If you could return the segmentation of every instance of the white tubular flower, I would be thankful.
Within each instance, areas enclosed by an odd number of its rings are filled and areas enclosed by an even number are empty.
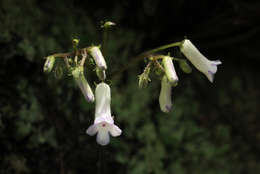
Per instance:
[[[85,78],[83,68],[82,66],[75,68],[72,72],[72,74],[77,84],[81,90],[81,91],[83,94],[85,98],[88,102],[94,102],[95,98],[94,95],[90,86]]]
[[[161,81],[161,89],[160,93],[159,100],[160,107],[162,111],[167,113],[170,112],[171,108],[172,108],[171,91],[172,86],[169,82],[166,76],[164,75]]]
[[[102,70],[106,70],[107,68],[106,62],[98,46],[92,46],[89,50],[91,55],[94,59],[95,62],[99,69],[100,68]]]
[[[197,48],[192,44],[190,40],[186,39],[185,39],[180,47],[181,52],[185,55],[190,62],[200,71],[203,73],[204,73],[211,83],[213,83],[214,77],[214,75],[217,71],[217,65],[221,64],[221,61],[217,60],[212,61],[208,60],[205,56],[201,54]]]
[[[162,61],[165,71],[167,77],[170,83],[174,86],[176,86],[178,82],[178,78],[173,64],[172,59],[170,56],[165,56]]]
[[[94,124],[89,127],[86,132],[87,134],[92,136],[96,134],[97,132],[97,143],[104,146],[108,144],[110,140],[110,135],[114,137],[121,135],[122,132],[120,128],[114,124],[114,121],[111,115],[110,105],[111,99],[110,86],[102,82],[97,85],[95,93],[96,98],[95,119]]]

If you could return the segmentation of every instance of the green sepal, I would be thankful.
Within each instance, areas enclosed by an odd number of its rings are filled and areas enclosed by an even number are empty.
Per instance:
[[[63,74],[63,68],[60,66],[56,66],[54,70],[54,74],[57,79],[58,79],[62,78]]]
[[[179,65],[182,71],[189,74],[190,73],[192,72],[192,68],[190,66],[187,62],[186,60],[182,59],[178,61],[179,63]]]
[[[149,78],[150,68],[151,70],[150,65],[151,64],[148,64],[145,69],[143,73],[142,74],[138,76],[139,80],[138,86],[139,84],[139,88],[145,88],[147,87],[149,82],[151,82],[151,79]]]

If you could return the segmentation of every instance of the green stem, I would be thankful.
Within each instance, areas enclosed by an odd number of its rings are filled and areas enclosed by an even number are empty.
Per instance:
[[[179,46],[183,43],[181,42],[177,42],[173,43],[165,45],[162,46],[148,51],[150,54],[153,53],[163,50],[169,48]]]
[[[182,61],[184,59],[173,57],[172,58],[173,60],[178,61]]]
[[[156,66],[164,72],[165,72],[164,68],[162,67],[160,63],[156,60],[154,61],[156,65]]]
[[[84,66],[85,61],[87,57],[87,51],[85,50],[83,50],[82,54],[82,58],[80,64],[82,66]]]
[[[102,53],[103,51],[103,55],[106,55],[106,46],[108,39],[108,31],[106,30],[109,30],[105,27],[104,26],[103,38],[103,42],[102,46],[103,50]]]
[[[118,75],[120,74],[129,68],[129,67],[138,62],[138,61],[150,56],[152,54],[159,51],[173,47],[181,46],[182,42],[181,40],[181,42],[177,42],[165,45],[155,48],[151,50],[146,51],[132,58],[130,62],[125,66],[123,67],[119,70],[115,72],[113,72],[111,76],[113,77]]]

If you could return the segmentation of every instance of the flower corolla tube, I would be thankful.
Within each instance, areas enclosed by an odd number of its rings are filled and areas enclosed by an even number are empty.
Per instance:
[[[222,62],[219,60],[215,60],[211,61],[209,60],[203,55],[200,52],[192,43],[190,40],[186,39],[185,39],[180,47],[181,52],[185,55],[188,60],[200,71],[204,74],[205,74],[208,79],[212,84],[213,82],[215,73],[217,72],[217,65],[220,65]]]
[[[95,113],[95,117],[94,124],[89,127],[86,132],[87,134],[92,136],[96,134],[98,134],[97,135],[96,139],[98,144],[103,145],[107,145],[110,141],[110,135],[114,137],[121,135],[122,132],[120,128],[114,124],[114,121],[111,115],[111,110],[110,105],[111,101],[111,97],[110,86],[103,82],[97,85],[95,92],[96,102]]]
[[[81,91],[83,94],[85,98],[88,102],[94,102],[95,98],[91,88],[86,79],[84,75],[83,67],[81,66],[77,67],[72,71],[72,73],[73,77],[75,80],[77,84],[81,90]]]
[[[102,54],[102,52],[101,52],[99,47],[97,46],[93,46],[89,49],[90,51],[90,53],[94,60],[98,68],[100,68],[102,70],[106,70],[107,68],[106,62]]]
[[[162,111],[167,113],[170,112],[170,111],[172,107],[171,90],[172,86],[171,84],[168,80],[167,76],[165,75],[164,75],[161,81],[161,89],[160,93],[159,100],[160,107]]]
[[[165,73],[167,77],[169,82],[174,86],[176,86],[178,83],[178,76],[177,76],[172,60],[173,59],[169,56],[165,56],[162,61],[165,71]]]

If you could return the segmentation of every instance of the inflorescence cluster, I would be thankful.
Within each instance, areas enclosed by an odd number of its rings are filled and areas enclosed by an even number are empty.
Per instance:
[[[95,119],[93,124],[87,129],[86,133],[92,136],[97,134],[97,143],[101,145],[107,145],[110,140],[110,135],[115,137],[121,135],[122,132],[120,128],[114,124],[114,116],[111,115],[111,95],[110,86],[105,83],[107,66],[106,62],[99,46],[91,46],[86,48],[78,49],[79,40],[74,38],[72,42],[74,50],[72,53],[59,53],[51,55],[47,57],[43,68],[45,72],[52,72],[56,58],[63,58],[69,74],[72,75],[75,81],[85,98],[89,102],[95,102]],[[139,75],[139,88],[145,88],[151,80],[148,76],[152,70],[161,73],[156,73],[160,76],[161,82],[161,89],[159,97],[160,110],[167,113],[172,109],[172,100],[171,95],[172,87],[177,86],[179,80],[174,67],[174,61],[178,63],[183,72],[187,73],[191,73],[191,68],[185,59],[176,58],[169,55],[154,54],[162,50],[173,47],[178,47],[185,57],[201,72],[207,77],[209,81],[213,83],[214,75],[217,71],[217,65],[221,64],[221,61],[217,60],[213,61],[209,60],[204,56],[200,52],[192,43],[189,39],[184,39],[183,41],[170,44],[154,49],[147,51],[139,56],[142,59],[147,58],[148,60],[147,64],[144,69],[143,73]],[[96,65],[95,69],[97,76],[101,82],[96,85],[95,94],[93,92],[84,74],[84,66],[87,58],[93,59]],[[107,22],[101,27],[106,28],[116,25],[112,22]]]

